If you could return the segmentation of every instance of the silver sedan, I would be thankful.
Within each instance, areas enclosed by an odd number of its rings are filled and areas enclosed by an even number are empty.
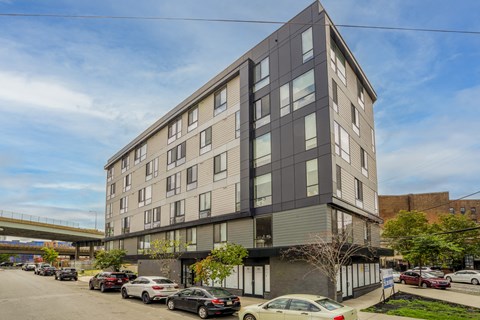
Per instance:
[[[474,285],[478,285],[480,282],[480,271],[478,270],[463,270],[452,273],[446,274],[444,278],[450,281],[451,282],[459,282],[470,283]]]
[[[136,279],[123,285],[121,291],[122,298],[126,299],[132,296],[135,297],[140,297],[145,304],[148,304],[155,300],[161,300],[178,291],[178,285],[170,279],[164,277],[158,276],[146,276],[144,277],[139,277]]]

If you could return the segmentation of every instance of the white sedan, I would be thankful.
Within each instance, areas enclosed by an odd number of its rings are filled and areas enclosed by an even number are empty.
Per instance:
[[[450,281],[451,282],[461,282],[470,283],[474,285],[478,285],[480,282],[480,270],[462,270],[452,273],[446,274],[444,278]]]
[[[321,320],[331,319],[354,320],[358,320],[357,311],[353,308],[344,305],[322,296],[306,294],[292,294],[278,297],[274,299],[261,304],[242,307],[239,313],[239,320],[246,320],[287,319],[302,319]]]
[[[126,299],[131,296],[140,297],[145,304],[149,304],[154,300],[161,300],[178,291],[178,285],[174,282],[167,278],[159,276],[146,276],[142,277],[139,277],[136,279],[123,285],[121,291],[122,298]]]

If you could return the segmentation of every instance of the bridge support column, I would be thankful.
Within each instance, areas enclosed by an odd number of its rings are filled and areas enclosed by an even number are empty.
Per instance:
[[[90,260],[93,260],[94,258],[94,245],[95,244],[91,243],[89,245],[89,256]]]
[[[77,243],[75,243],[75,267],[77,267],[76,264],[80,256],[80,245]]]

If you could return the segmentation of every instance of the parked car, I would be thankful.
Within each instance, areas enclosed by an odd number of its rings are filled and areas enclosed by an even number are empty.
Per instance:
[[[159,276],[151,276],[147,277],[139,277],[136,279],[123,285],[121,291],[122,298],[126,299],[132,296],[136,297],[140,297],[145,304],[149,304],[154,300],[159,300],[166,299],[170,295],[176,293],[178,290],[178,286],[179,285],[167,278]]]
[[[278,297],[274,299],[261,304],[252,305],[240,308],[239,317],[240,320],[253,320],[276,319],[283,318],[286,314],[291,319],[330,319],[357,320],[358,318],[356,309],[343,305],[328,298],[322,296],[307,294],[292,294]]]
[[[45,267],[51,267],[51,265],[47,263],[36,263],[35,265],[34,274],[38,275],[39,273],[40,268]]]
[[[72,280],[72,279],[76,281],[78,280],[78,274],[75,268],[68,267],[64,267],[55,271],[55,280],[59,280],[61,281],[67,279]]]
[[[18,267],[23,267],[24,263],[15,263],[15,265],[13,266]]]
[[[239,297],[222,288],[212,287],[192,287],[181,290],[174,294],[168,297],[166,303],[169,310],[180,309],[192,312],[197,313],[200,318],[204,319],[211,315],[232,314],[240,309],[241,306]]]
[[[393,273],[393,281],[396,283],[400,283],[400,278],[401,272],[397,271],[394,270]]]
[[[421,269],[422,273],[424,272],[428,272],[435,275],[436,276],[441,278],[444,277],[444,272],[438,269],[439,268],[427,267],[422,267]],[[410,271],[420,272],[420,267],[416,267],[414,268],[407,271]]]
[[[34,271],[36,267],[35,264],[26,264],[22,266],[22,270],[27,271]]]
[[[461,270],[456,272],[447,274],[443,277],[446,279],[451,282],[461,282],[470,283],[474,285],[478,285],[480,282],[480,270]]]
[[[0,262],[0,267],[10,267],[14,266],[14,263],[12,262],[2,262],[1,264]]]
[[[55,275],[56,269],[55,267],[50,267],[44,266],[38,269],[38,275],[47,276],[51,276]]]
[[[96,289],[100,289],[101,292],[105,292],[106,290],[117,289],[121,289],[122,286],[129,281],[127,275],[122,272],[101,272],[92,277],[89,282],[89,289],[92,290]]]
[[[133,271],[129,270],[120,270],[120,272],[122,272],[126,274],[129,279],[129,281],[135,280],[137,277],[137,276]]]
[[[421,287],[428,288],[426,287],[445,289],[450,287],[450,283],[447,279],[440,278],[433,274],[426,272],[422,272],[421,278],[419,272],[410,271],[406,271],[400,276],[400,280],[402,284],[408,284],[417,285],[420,283]]]

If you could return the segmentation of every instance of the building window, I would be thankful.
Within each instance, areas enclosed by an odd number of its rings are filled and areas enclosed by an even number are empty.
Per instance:
[[[137,146],[135,150],[135,154],[134,161],[135,165],[146,159],[147,151],[147,146],[146,142]]]
[[[170,204],[170,222],[171,224],[180,223],[185,221],[185,205],[184,200],[180,200]]]
[[[240,128],[241,124],[240,119],[240,111],[237,111],[235,114],[235,137],[238,138],[240,137]]]
[[[122,222],[122,234],[126,234],[130,233],[130,217],[125,217],[121,220]]]
[[[161,219],[161,207],[155,207],[157,208],[153,208],[153,227],[155,227],[159,226]]]
[[[224,111],[227,109],[227,88],[225,87],[215,93],[214,98],[215,103],[214,108],[214,116],[215,116]]]
[[[177,139],[181,137],[182,133],[182,121],[181,117],[177,119],[172,123],[168,126],[168,139],[167,143],[169,144],[173,142]]]
[[[263,135],[256,138],[253,142],[253,167],[259,167],[263,165],[267,164],[271,162],[271,135],[272,134],[268,133]]]
[[[316,119],[316,115],[317,114],[313,113],[304,118],[305,128],[305,150],[308,150],[317,147],[317,134]]]
[[[455,210],[452,206],[451,208],[450,206],[449,211],[451,214],[455,214]]]
[[[187,188],[186,186],[187,191],[194,189],[197,187],[197,175],[198,170],[197,169],[197,165],[194,165],[194,166],[187,168]]]
[[[330,42],[331,44],[330,52],[331,66],[332,68],[340,79],[344,84],[345,86],[347,85],[346,78],[346,61],[344,56],[332,38]]]
[[[123,157],[122,156],[121,163],[121,169],[122,173],[123,173],[129,169],[129,156],[128,154]]]
[[[214,224],[214,248],[217,248],[222,246],[226,244],[227,240],[227,223],[221,223],[217,224]]]
[[[280,114],[282,117],[290,113],[290,84],[288,83],[280,87]]]
[[[333,209],[332,212],[332,231],[334,235],[338,235],[345,238],[349,244],[353,242],[353,222],[352,215],[338,210]]]
[[[365,108],[365,103],[364,92],[364,88],[360,81],[357,81],[357,100],[359,104],[364,111]]]
[[[476,207],[471,207],[470,211],[471,213],[472,214],[476,214]]]
[[[319,194],[318,185],[318,163],[317,159],[313,159],[306,162],[306,176],[307,188],[306,186],[307,193],[307,197],[314,196]]]
[[[293,111],[297,110],[315,101],[315,90],[314,73],[313,69],[298,77],[292,81],[292,99]]]
[[[138,193],[138,207],[142,207],[151,203],[152,199],[152,187],[150,186],[148,186],[144,188],[139,190]]]
[[[119,241],[119,247],[117,247],[121,250],[124,250],[124,241],[125,240],[121,239]]]
[[[110,237],[114,236],[114,229],[111,222],[109,222],[105,224],[105,233],[106,237]]]
[[[132,175],[131,173],[124,176],[123,187],[123,192],[125,192],[131,189],[132,181]]]
[[[366,245],[370,245],[371,243],[371,225],[367,222],[369,221],[364,221],[364,244]]]
[[[109,167],[107,170],[107,182],[109,182],[113,179],[114,173],[114,167],[112,166],[113,167]]]
[[[337,192],[337,196],[341,198],[342,196],[342,178],[341,167],[338,165],[336,165],[336,182]]]
[[[263,175],[254,178],[254,207],[259,207],[269,205],[271,205],[272,201],[271,175],[270,173]]]
[[[195,251],[198,249],[196,248],[197,242],[197,228],[195,227],[191,227],[193,228],[188,228],[186,231],[187,250],[188,251]]]
[[[375,154],[375,136],[374,131],[375,130],[371,129],[371,140],[372,146],[372,150]]]
[[[171,149],[167,152],[167,170],[169,170],[184,163],[185,163],[186,149],[186,143],[184,140],[184,142]]]
[[[267,57],[259,63],[254,67],[254,81],[253,92],[255,92],[269,84],[269,58]]]
[[[145,235],[143,236],[139,236],[138,238],[137,249],[137,253],[140,254],[148,254],[150,250],[150,242],[151,236],[149,235]]]
[[[236,211],[239,212],[240,210],[240,206],[241,200],[240,195],[241,197],[240,185],[241,187],[240,183],[236,183],[235,186],[235,195]]]
[[[167,178],[167,191],[166,196],[169,197],[178,194],[180,194],[181,190],[181,171],[177,173],[172,175],[168,177]]]
[[[227,152],[224,152],[214,157],[214,181],[219,181],[217,180],[225,179],[227,176]]]
[[[155,159],[151,161],[146,164],[146,181],[158,176],[158,158],[155,158]]]
[[[167,249],[166,247],[166,252],[170,253],[179,250],[176,247],[177,244],[176,239],[178,240],[180,239],[176,238],[176,231],[167,231],[165,234],[165,238]]]
[[[363,208],[363,183],[359,180],[355,178],[354,181],[355,193],[356,205]]]
[[[460,213],[463,214],[465,214],[466,210],[465,207],[461,207],[460,209]]]
[[[362,174],[367,177],[368,177],[368,155],[366,151],[362,148],[361,149],[361,166]]]
[[[335,153],[343,158],[345,161],[350,162],[350,147],[349,149],[350,141],[349,136],[347,132],[336,122],[334,122],[334,133],[335,149]]]
[[[152,215],[152,210],[148,210],[144,211],[144,221],[145,229],[149,229],[151,227]]]
[[[352,128],[354,132],[358,135],[360,135],[360,121],[358,109],[357,109],[352,103],[351,108],[352,127]]]
[[[200,194],[199,197],[199,218],[203,218],[210,217],[211,213],[211,192],[205,192],[207,193]]]
[[[113,203],[109,203],[108,205],[107,203],[107,212],[106,217],[107,219],[112,217],[113,215]]]
[[[211,150],[212,138],[212,127],[209,127],[200,133],[200,155],[201,155]]]
[[[188,111],[188,126],[187,131],[189,132],[194,129],[198,126],[198,106],[196,106]]]
[[[332,93],[333,107],[334,111],[338,113],[338,86],[336,82],[332,79]]]
[[[270,102],[269,95],[267,95],[254,102],[254,128],[256,129],[268,123],[270,123]]]
[[[302,47],[303,63],[313,58],[313,38],[312,29],[310,26],[310,28],[303,32],[302,35]]]
[[[120,213],[126,213],[128,210],[128,196],[125,197],[120,199]]]
[[[269,216],[268,217],[256,218],[255,221],[255,247],[272,247],[273,243],[272,232],[272,218],[273,217]]]
[[[114,198],[115,196],[115,185],[117,184],[113,183],[110,186],[109,194],[109,198]]]

